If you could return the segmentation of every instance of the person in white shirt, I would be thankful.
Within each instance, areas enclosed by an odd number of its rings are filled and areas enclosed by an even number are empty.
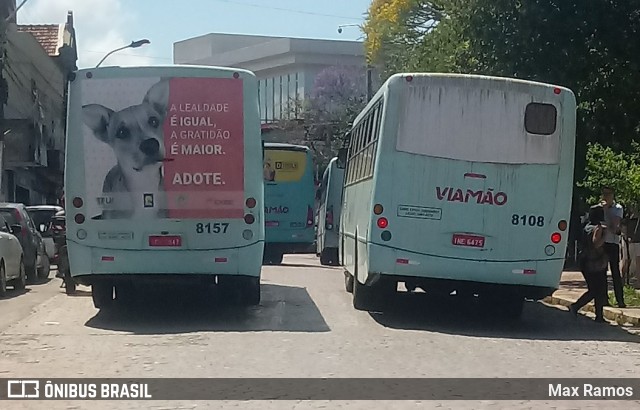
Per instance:
[[[605,211],[605,223],[608,228],[605,234],[605,240],[604,247],[609,259],[611,273],[615,295],[618,307],[622,308],[626,307],[624,300],[623,289],[623,284],[619,266],[620,260],[619,256],[620,248],[620,225],[623,214],[623,207],[615,201],[615,193],[613,188],[609,187],[603,187],[602,192],[602,205]]]

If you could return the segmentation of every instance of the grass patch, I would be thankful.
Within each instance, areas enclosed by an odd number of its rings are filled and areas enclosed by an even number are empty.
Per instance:
[[[640,291],[631,286],[624,286],[624,300],[627,307],[640,307]],[[609,291],[609,304],[615,307],[617,306],[617,302],[613,291]]]

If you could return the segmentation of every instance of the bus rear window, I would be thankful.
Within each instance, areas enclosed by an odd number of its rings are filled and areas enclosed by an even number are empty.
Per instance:
[[[525,113],[525,127],[527,132],[531,134],[550,135],[556,131],[557,113],[556,107],[550,104],[536,103],[531,103],[527,105]]]
[[[307,153],[287,150],[266,150],[263,168],[263,177],[266,182],[297,182],[301,180],[305,173],[307,162]]]

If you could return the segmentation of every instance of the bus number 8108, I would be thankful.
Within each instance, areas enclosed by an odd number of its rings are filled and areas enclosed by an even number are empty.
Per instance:
[[[529,215],[531,216],[514,214],[512,217],[512,225],[533,226],[544,227],[545,223],[543,216],[539,216]]]

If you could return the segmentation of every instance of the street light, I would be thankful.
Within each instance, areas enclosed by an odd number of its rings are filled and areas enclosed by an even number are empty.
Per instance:
[[[360,27],[360,25],[358,24],[341,24],[343,25],[339,25],[337,30],[340,35],[342,32],[344,27]]]
[[[129,48],[136,48],[141,47],[141,46],[146,44],[150,44],[150,41],[147,39],[142,39],[137,41],[133,41],[129,44],[125,46],[115,49],[106,54],[100,61],[96,66],[95,68],[98,68],[105,60],[108,57],[112,54],[118,51]]]

